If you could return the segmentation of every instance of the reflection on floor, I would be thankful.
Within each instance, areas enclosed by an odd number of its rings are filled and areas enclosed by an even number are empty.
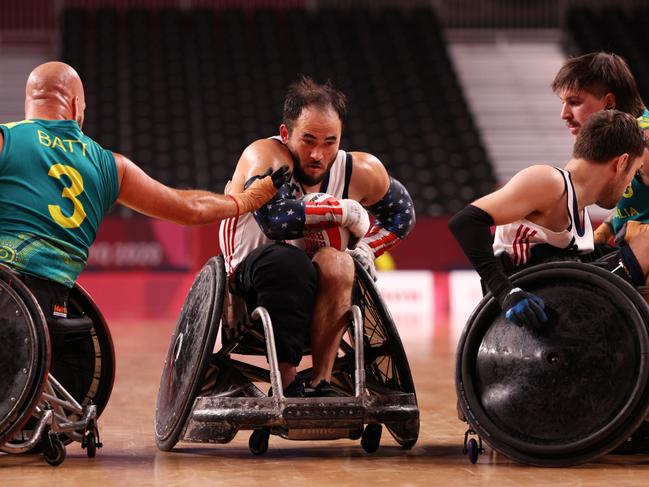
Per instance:
[[[180,444],[174,452],[167,453],[156,450],[153,435],[153,423],[156,395],[164,358],[174,324],[170,322],[121,322],[111,324],[116,349],[117,371],[115,386],[109,405],[100,422],[104,446],[91,461],[76,443],[68,446],[68,457],[61,466],[54,468],[47,465],[39,455],[0,455],[0,484],[27,486],[48,483],[114,486],[135,485],[185,485],[192,486],[222,484],[230,487],[264,485],[271,479],[274,485],[300,486],[305,485],[392,485],[591,485],[640,483],[646,480],[647,457],[607,457],[595,463],[568,469],[543,469],[521,466],[488,449],[476,465],[471,465],[462,453],[462,441],[465,425],[456,419],[454,383],[454,349],[459,325],[448,316],[436,316],[434,329],[439,331],[422,340],[413,332],[412,323],[401,323],[404,341],[414,375],[421,412],[421,433],[417,445],[410,451],[403,451],[385,431],[378,453],[371,455],[364,453],[358,442],[346,440],[319,442],[293,442],[271,436],[269,451],[264,456],[255,458],[248,450],[248,432],[239,433],[232,443],[224,445]],[[423,323],[431,316],[418,316]]]

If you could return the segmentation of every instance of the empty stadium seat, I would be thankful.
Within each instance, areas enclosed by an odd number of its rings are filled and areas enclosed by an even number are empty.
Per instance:
[[[277,134],[285,89],[301,72],[321,81],[329,79],[348,96],[349,114],[341,148],[371,152],[382,160],[389,172],[410,188],[419,215],[451,214],[494,187],[493,172],[451,63],[442,33],[432,9],[370,11],[357,9],[342,11],[328,8],[317,11],[260,9],[252,12],[201,9],[188,12],[167,8],[156,12],[134,9],[124,13],[104,8],[93,12],[69,8],[62,13],[63,58],[78,69],[87,86],[89,108],[85,130],[102,144],[129,155],[150,174],[165,183],[181,187],[199,187],[222,191],[242,151],[252,140]]]

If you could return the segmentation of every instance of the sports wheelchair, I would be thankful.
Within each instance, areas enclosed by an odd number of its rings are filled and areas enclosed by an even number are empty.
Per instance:
[[[198,274],[185,300],[173,335],[164,366],[156,405],[155,438],[158,447],[164,451],[171,450],[178,441],[213,443],[229,443],[241,429],[252,430],[248,446],[254,455],[266,453],[271,433],[293,440],[360,439],[363,450],[373,454],[379,447],[383,424],[402,447],[409,449],[416,443],[419,432],[419,413],[414,386],[406,356],[395,326],[371,279],[356,262],[356,296],[350,311],[350,328],[341,342],[332,377],[332,385],[345,396],[338,398],[284,398],[275,347],[271,320],[265,308],[257,307],[249,317],[242,302],[227,292],[223,257],[218,256],[210,259]],[[233,317],[227,313],[226,298],[244,308]],[[250,363],[266,354],[268,365]],[[219,326],[221,345],[214,352]],[[307,377],[310,371],[305,369],[299,373]]]
[[[71,289],[69,301],[69,319],[46,319],[33,294],[15,273],[0,265],[0,368],[2,375],[0,381],[0,451],[13,454],[29,452],[35,453],[42,452],[47,462],[54,466],[63,462],[66,455],[66,445],[74,441],[79,442],[91,459],[101,445],[97,422],[109,399],[114,381],[114,348],[106,322],[87,292],[78,283]]]
[[[464,451],[474,464],[483,450],[483,439],[495,450],[521,463],[539,466],[570,466],[590,461],[612,451],[619,453],[649,452],[646,418],[649,411],[649,307],[641,295],[644,290],[635,288],[625,280],[598,265],[575,262],[553,262],[538,265],[522,270],[511,277],[513,284],[542,297],[549,320],[542,330],[523,329],[507,321],[496,300],[488,293],[476,307],[468,321],[458,344],[455,377],[459,409],[469,427],[464,438]]]

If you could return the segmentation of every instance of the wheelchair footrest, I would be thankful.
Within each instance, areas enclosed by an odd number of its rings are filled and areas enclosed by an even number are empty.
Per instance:
[[[218,443],[228,443],[236,434],[239,429],[251,429],[267,427],[285,431],[282,435],[290,439],[330,439],[350,437],[367,423],[373,422],[390,423],[400,423],[419,418],[419,413],[414,394],[389,394],[391,395],[336,398],[289,398],[279,401],[272,397],[221,397],[217,396],[197,397],[181,437],[183,441]]]
[[[363,425],[364,409],[360,403],[333,403],[326,404],[319,402],[316,404],[291,404],[284,408],[282,415],[286,425],[287,429],[320,429],[324,430],[339,429],[352,429]]]
[[[366,398],[365,405],[365,422],[369,423],[372,422],[382,423],[395,422],[403,422],[419,418],[419,412],[416,399],[414,394],[401,393],[399,394],[392,394],[377,396],[370,396]]]
[[[360,426],[352,428],[327,428],[323,427],[319,428],[295,428],[291,429],[279,435],[283,437],[292,440],[324,440],[347,439],[357,438],[362,432],[362,422]]]

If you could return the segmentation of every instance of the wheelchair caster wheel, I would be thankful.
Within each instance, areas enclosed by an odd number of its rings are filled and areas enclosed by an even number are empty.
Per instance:
[[[351,431],[349,435],[349,439],[352,440],[357,440],[361,439],[362,436],[364,431],[364,428],[359,428],[359,429]]]
[[[476,464],[480,453],[477,441],[472,438],[467,442],[467,455],[469,459],[472,464]]]
[[[410,440],[402,443],[401,445],[403,449],[408,450],[412,449],[414,445],[415,445],[417,440]]]
[[[85,443],[86,453],[88,458],[94,458],[96,455],[97,443],[95,435],[92,431],[86,434]]]
[[[478,435],[478,441],[474,438],[469,438],[470,435],[476,434],[474,430],[469,429],[465,432],[464,441],[463,454],[466,454],[472,464],[476,464],[480,454],[484,453],[484,449],[483,447],[482,440]]]
[[[382,424],[368,424],[365,429],[362,436],[361,441],[361,445],[365,452],[370,453],[374,453],[378,450],[380,443],[382,431]]]
[[[264,454],[268,449],[269,440],[270,432],[266,429],[257,429],[259,430],[254,430],[250,437],[249,442],[249,448],[251,452],[255,455],[259,456]]]
[[[49,465],[53,466],[57,466],[61,464],[65,459],[66,455],[66,451],[65,447],[63,443],[56,434],[50,434],[44,450],[44,455],[45,459]]]

